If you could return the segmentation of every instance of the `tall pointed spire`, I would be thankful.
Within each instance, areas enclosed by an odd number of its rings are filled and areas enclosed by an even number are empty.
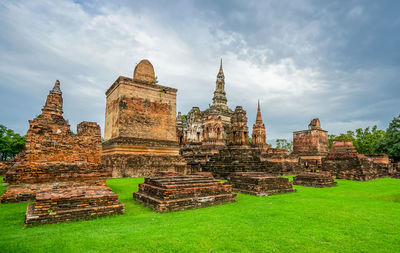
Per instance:
[[[220,63],[220,67],[217,77],[221,76],[225,76],[224,75],[222,64],[222,59],[221,57]]]
[[[262,121],[262,117],[260,107],[260,103],[258,99],[258,106],[256,120],[255,124],[253,124],[252,140],[253,144],[260,145],[261,145],[261,147],[265,146],[266,142],[266,135],[265,126],[263,122]]]
[[[224,75],[222,65],[222,58],[221,58],[219,71],[217,75],[216,85],[216,89],[214,93],[213,102],[213,106],[221,106],[225,108],[227,103],[226,95],[224,87],[225,85]]]
[[[262,117],[260,109],[260,103],[258,99],[258,107],[256,119],[256,123],[262,123]]]

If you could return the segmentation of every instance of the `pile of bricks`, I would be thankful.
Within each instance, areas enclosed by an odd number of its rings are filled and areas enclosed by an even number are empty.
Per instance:
[[[124,206],[118,202],[118,195],[113,193],[107,186],[80,186],[82,187],[70,188],[62,188],[39,191],[36,195],[36,202],[29,204],[26,213],[25,225],[29,226],[52,223],[58,223],[64,221],[80,220],[115,214],[123,214],[124,210]]]
[[[257,196],[266,196],[276,194],[292,192],[297,191],[293,187],[292,183],[285,177],[277,177],[271,176],[264,172],[237,172],[233,173],[229,176],[228,183],[232,185],[234,191],[241,193],[249,194]]]
[[[157,177],[145,178],[145,182],[139,185],[139,191],[134,193],[133,194],[133,198],[137,201],[145,205],[150,207],[157,212],[164,212],[181,210],[221,204],[236,201],[237,195],[232,193],[232,186],[211,178],[202,176],[178,176],[174,177]]]
[[[14,162],[14,161],[10,160],[12,161],[0,161],[0,176],[5,176],[6,172],[13,166]]]
[[[293,178],[293,184],[296,185],[306,186],[318,188],[325,188],[333,186],[337,184],[334,180],[330,172],[303,172]]]

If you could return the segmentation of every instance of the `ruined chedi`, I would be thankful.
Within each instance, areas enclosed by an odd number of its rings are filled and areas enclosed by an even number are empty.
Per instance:
[[[154,175],[158,171],[166,171],[166,170],[183,172],[186,168],[186,163],[180,155],[176,129],[176,89],[157,84],[153,66],[148,60],[143,60],[135,67],[133,78],[120,76],[106,92],[106,98],[105,127],[102,159],[104,164],[112,169],[112,177],[125,177],[148,176]]]
[[[260,109],[260,104],[258,100],[258,107],[257,111],[256,120],[255,124],[253,124],[252,137],[252,144],[257,146],[260,150],[266,151],[269,147],[269,146],[266,142],[266,130],[265,125],[262,120],[261,110]]]
[[[233,112],[227,105],[227,99],[225,89],[225,76],[223,71],[222,60],[221,58],[220,66],[216,81],[216,86],[212,100],[212,104],[209,108],[202,112],[203,118],[206,118],[210,113],[215,113],[221,117],[223,123],[224,129],[223,136],[225,140],[229,139],[231,120],[232,114],[233,116]]]
[[[1,198],[2,203],[9,202],[36,201],[28,205],[25,224],[30,225],[54,223],[79,219],[84,219],[112,214],[120,214],[124,212],[124,206],[118,202],[118,195],[113,193],[110,188],[106,186],[106,178],[111,177],[111,172],[101,165],[101,133],[99,125],[93,122],[81,122],[77,127],[77,134],[73,134],[67,122],[63,117],[63,99],[59,81],[57,80],[54,87],[49,93],[41,114],[29,122],[29,128],[27,135],[25,149],[18,157],[14,165],[6,174],[5,181],[9,186],[6,192]]]

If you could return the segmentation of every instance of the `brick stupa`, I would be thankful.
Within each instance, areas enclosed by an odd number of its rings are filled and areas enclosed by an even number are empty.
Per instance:
[[[262,120],[262,118],[259,100],[258,102],[258,106],[255,125],[254,123],[253,125],[252,138],[252,144],[257,146],[260,150],[266,151],[270,148],[266,141],[266,130],[265,125]]]
[[[102,161],[107,167],[112,169],[112,177],[152,176],[158,171],[171,171],[184,172],[187,166],[185,161],[179,154],[179,148],[176,129],[176,97],[177,89],[159,85],[154,73],[153,65],[147,60],[143,60],[135,67],[133,78],[120,76],[106,92],[105,126]]]
[[[28,205],[25,224],[30,225],[54,223],[79,219],[84,219],[112,214],[120,214],[124,212],[124,206],[118,202],[118,195],[113,193],[110,188],[106,186],[106,178],[111,176],[111,172],[101,165],[101,136],[100,127],[95,122],[83,122],[78,125],[76,135],[71,132],[66,120],[62,116],[63,112],[62,108],[63,104],[62,94],[59,81],[57,80],[54,87],[50,92],[40,115],[29,121],[29,129],[27,133],[25,149],[13,166],[6,174],[5,181],[9,186],[6,192],[1,198],[2,203],[12,202],[33,201],[36,202]]]

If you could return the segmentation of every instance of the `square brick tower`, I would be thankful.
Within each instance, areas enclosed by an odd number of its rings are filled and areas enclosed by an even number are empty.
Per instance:
[[[114,177],[150,176],[161,170],[166,170],[183,172],[186,167],[186,163],[180,155],[176,131],[176,97],[177,89],[158,85],[152,64],[147,60],[142,60],[135,68],[133,78],[124,77],[120,76],[111,86],[106,93],[105,127],[102,160],[105,165],[112,168]]]
[[[306,168],[315,169],[320,167],[322,160],[328,153],[329,149],[328,136],[328,131],[322,130],[319,119],[315,117],[310,123],[307,130],[293,132],[293,153],[300,157],[300,161]]]

